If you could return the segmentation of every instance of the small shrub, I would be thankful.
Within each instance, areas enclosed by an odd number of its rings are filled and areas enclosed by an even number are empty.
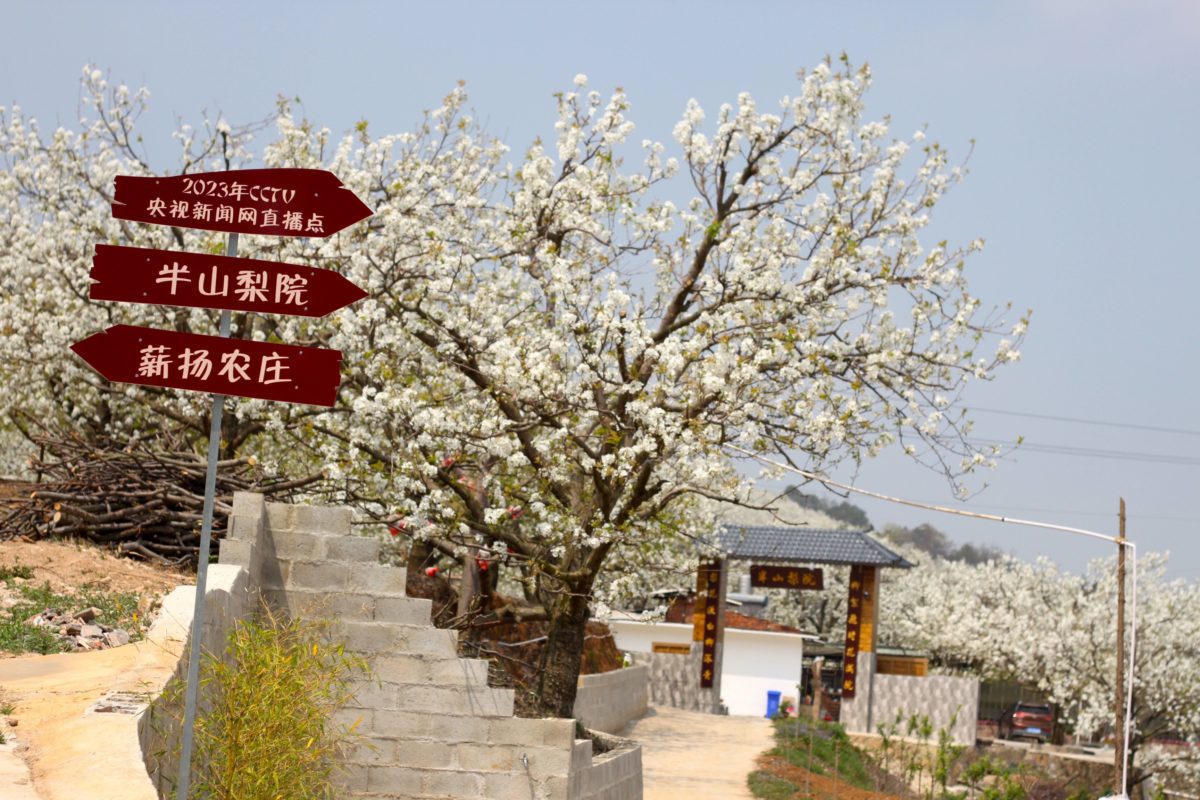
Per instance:
[[[279,618],[268,611],[259,619],[239,621],[230,632],[224,656],[205,654],[201,677],[202,714],[198,714],[194,734],[193,795],[215,800],[326,800],[333,797],[332,775],[339,752],[355,738],[354,726],[335,726],[330,718],[352,698],[352,681],[367,674],[366,661],[322,640],[320,624]],[[177,683],[175,690],[182,693],[184,687]]]

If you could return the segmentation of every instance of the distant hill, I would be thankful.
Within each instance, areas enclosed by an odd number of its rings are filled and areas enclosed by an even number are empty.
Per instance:
[[[751,492],[750,500],[752,504],[763,508],[749,508],[726,502],[705,501],[714,509],[719,520],[729,524],[753,526],[800,526],[818,529],[836,529],[848,527],[844,522],[816,508],[805,507],[795,502],[790,495],[757,489]]]
[[[866,512],[861,508],[847,501],[827,500],[818,496],[802,493],[798,487],[793,486],[788,488],[784,494],[787,499],[804,509],[817,512],[841,523],[835,527],[847,527],[859,530],[871,530],[873,527]]]
[[[945,534],[927,522],[912,529],[888,523],[880,533],[880,537],[892,543],[911,546],[931,556],[951,561],[960,561],[973,565],[979,564],[1002,557],[1003,553],[998,549],[982,545],[968,544],[956,545]]]

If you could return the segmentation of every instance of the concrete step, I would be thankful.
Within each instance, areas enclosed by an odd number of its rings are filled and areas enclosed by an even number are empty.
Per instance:
[[[333,535],[351,535],[352,510],[347,507],[310,506],[274,503],[266,503],[267,521],[269,528],[274,532],[289,531]]]
[[[488,687],[472,687],[430,684],[399,684],[370,680],[357,680],[350,685],[355,697],[346,705],[348,709],[371,710],[374,714],[373,720],[381,719],[378,712],[396,711],[455,716],[494,717],[512,717],[514,701],[514,690]]]
[[[348,765],[353,769],[337,779],[349,797],[364,800],[413,800],[417,798],[454,798],[458,800],[529,800],[534,797],[567,797],[566,777],[552,777],[545,781],[545,786],[535,790],[535,785],[541,783],[517,768],[508,773],[429,768],[376,764],[372,765]]]
[[[372,677],[383,683],[448,686],[458,688],[487,688],[488,662],[483,659],[445,658],[412,654],[399,655],[380,655],[371,661]]]
[[[313,591],[363,593],[372,595],[378,598],[405,598],[406,576],[404,568],[377,564],[350,564],[338,562],[274,559],[268,558],[263,561],[261,580],[264,589],[295,589]]]
[[[339,620],[328,630],[329,641],[342,644],[347,650],[377,656],[397,655],[406,653],[423,656],[448,658],[457,656],[457,631],[440,629],[427,625],[416,625],[379,621],[368,622],[349,620]]]
[[[378,564],[382,545],[379,540],[365,536],[325,534],[287,530],[269,532],[263,546],[265,550],[273,552],[276,557],[289,560],[324,561],[359,564]]]
[[[379,621],[421,626],[431,626],[431,600],[422,598],[396,597],[380,597],[364,592],[332,592],[293,588],[263,590],[263,595],[273,607],[286,611],[289,615],[320,619],[339,619],[362,622]]]

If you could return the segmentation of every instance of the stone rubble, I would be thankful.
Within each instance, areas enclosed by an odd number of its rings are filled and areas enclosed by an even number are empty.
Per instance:
[[[91,607],[74,613],[66,613],[57,609],[47,609],[24,620],[27,625],[57,629],[59,638],[71,644],[74,650],[81,651],[104,649],[128,644],[132,638],[130,633],[122,629],[112,627],[98,621],[99,609]]]

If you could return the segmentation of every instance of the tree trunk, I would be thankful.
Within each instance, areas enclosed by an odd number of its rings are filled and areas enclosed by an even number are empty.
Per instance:
[[[548,608],[549,618],[546,643],[542,653],[537,686],[538,708],[542,715],[563,718],[572,718],[585,636],[585,627],[590,613],[586,593],[565,589]]]

